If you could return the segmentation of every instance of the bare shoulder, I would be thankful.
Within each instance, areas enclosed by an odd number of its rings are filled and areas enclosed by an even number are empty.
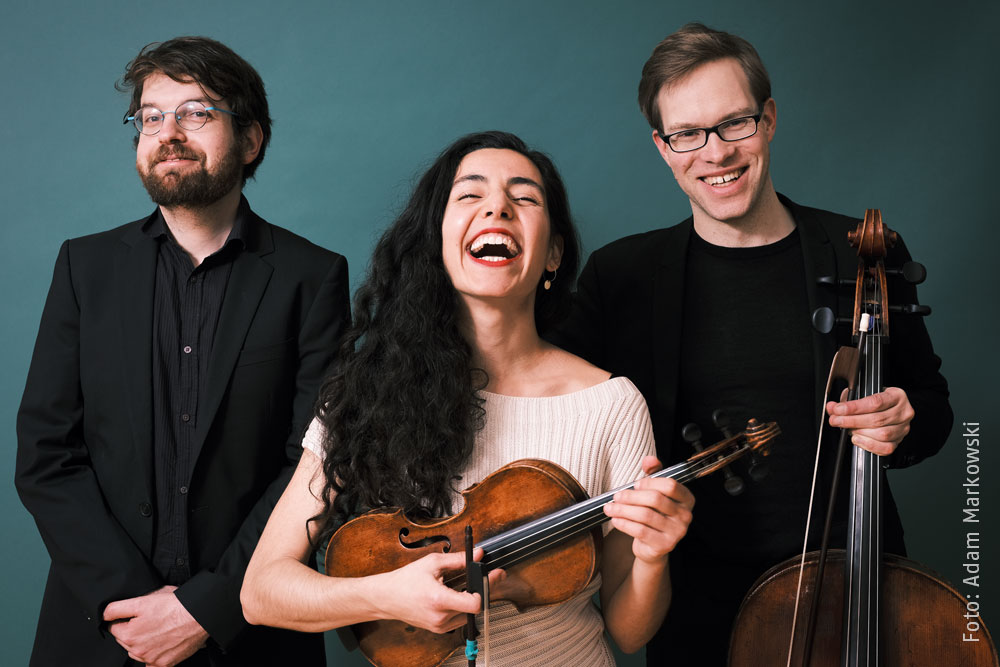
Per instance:
[[[569,393],[589,388],[606,381],[611,377],[611,373],[594,365],[582,358],[553,345],[549,353],[545,369],[550,377],[557,380],[562,386],[558,393]]]

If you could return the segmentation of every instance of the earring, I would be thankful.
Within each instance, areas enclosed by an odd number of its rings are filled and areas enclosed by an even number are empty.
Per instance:
[[[552,284],[555,280],[557,275],[557,270],[552,270],[552,278],[546,278],[543,283],[543,288],[547,291],[551,289]]]

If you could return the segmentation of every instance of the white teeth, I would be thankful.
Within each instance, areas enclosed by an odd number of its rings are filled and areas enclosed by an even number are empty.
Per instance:
[[[702,180],[711,185],[721,185],[732,181],[739,177],[742,174],[743,170],[735,170],[735,171],[719,176],[706,177]]]
[[[471,252],[476,253],[482,250],[485,245],[504,245],[512,257],[520,254],[520,249],[512,237],[501,233],[487,233],[479,236],[474,239],[470,247]],[[482,259],[489,259],[497,261],[504,258],[498,258],[485,257]]]

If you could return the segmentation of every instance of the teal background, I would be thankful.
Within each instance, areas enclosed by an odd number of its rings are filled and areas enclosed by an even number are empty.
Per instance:
[[[373,242],[403,202],[416,176],[449,141],[469,131],[498,128],[513,131],[553,156],[566,181],[586,253],[626,234],[675,223],[691,211],[654,148],[634,98],[641,67],[656,42],[691,19],[735,32],[755,43],[771,73],[780,122],[771,150],[775,187],[801,203],[860,216],[866,207],[878,207],[930,273],[920,298],[935,309],[927,323],[950,383],[958,425],[942,454],[913,469],[891,472],[913,557],[959,583],[965,558],[963,420],[982,422],[982,483],[995,489],[1000,478],[995,416],[996,270],[990,270],[999,238],[995,212],[998,97],[995,52],[999,3],[831,3],[818,10],[797,2],[294,2],[179,2],[5,3],[0,28],[0,66],[3,94],[0,121],[0,283],[5,303],[1,333],[0,426],[8,436],[0,477],[13,480],[15,417],[55,256],[62,239],[102,230],[146,215],[153,209],[133,170],[132,130],[120,124],[128,100],[112,86],[142,45],[182,34],[205,34],[227,43],[254,65],[266,81],[275,122],[272,147],[246,194],[258,214],[349,257],[355,287],[365,268]],[[0,558],[4,564],[0,608],[0,664],[27,664],[48,558],[34,525],[9,482],[0,486]],[[997,493],[984,490],[981,590],[958,585],[962,593],[979,593],[986,618],[998,619]],[[365,664],[356,653],[348,658],[334,642],[330,664]]]

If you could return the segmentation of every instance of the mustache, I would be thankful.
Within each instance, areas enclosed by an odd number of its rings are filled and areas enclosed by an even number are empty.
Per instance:
[[[188,159],[200,161],[201,156],[183,146],[176,146],[164,145],[159,148],[153,159],[154,163],[172,159]]]

